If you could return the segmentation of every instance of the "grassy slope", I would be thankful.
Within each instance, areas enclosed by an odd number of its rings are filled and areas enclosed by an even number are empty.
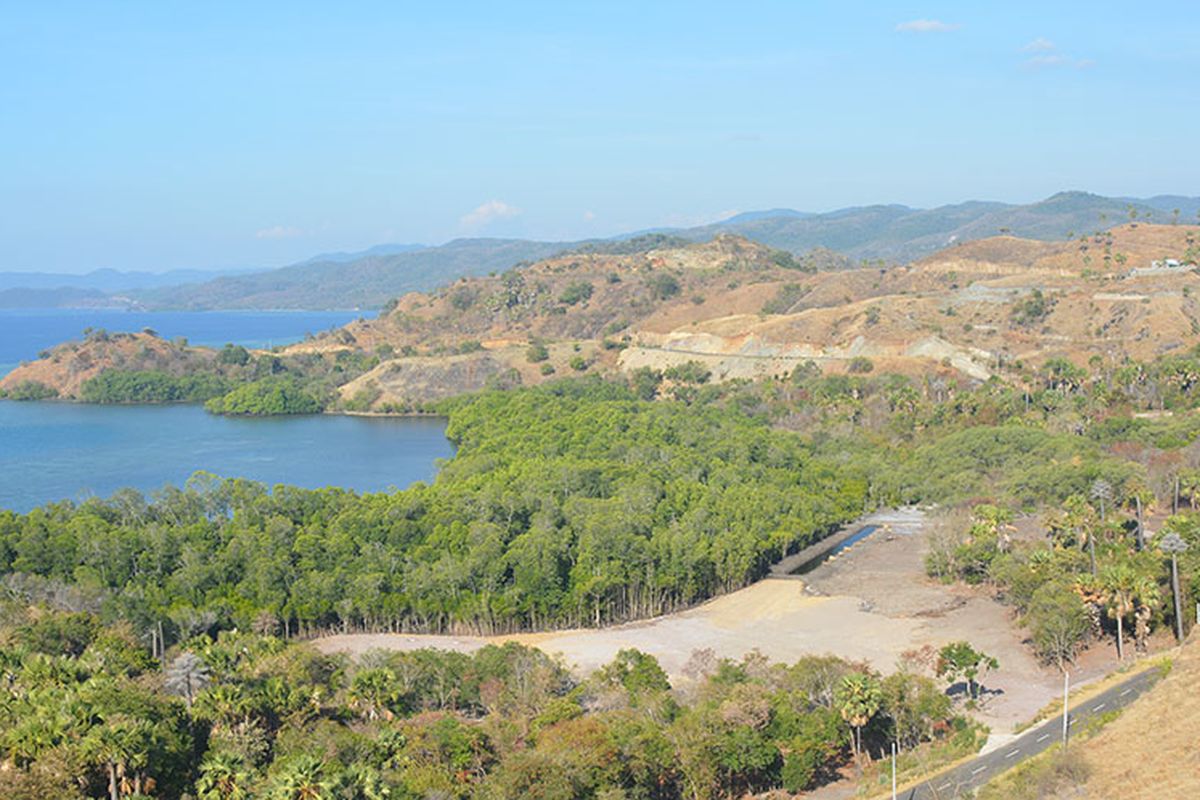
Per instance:
[[[1125,800],[1200,797],[1200,677],[1200,638],[1193,634],[1191,643],[1184,648],[1166,679],[1083,745],[1084,760],[1089,772],[1084,796],[1098,798],[1121,798]]]
[[[1058,747],[991,781],[979,794],[980,800],[1110,800],[1153,800],[1200,797],[1200,690],[1200,635],[1193,634],[1192,641],[1178,653],[1171,671],[1158,685],[1093,734],[1076,740],[1065,759]]]

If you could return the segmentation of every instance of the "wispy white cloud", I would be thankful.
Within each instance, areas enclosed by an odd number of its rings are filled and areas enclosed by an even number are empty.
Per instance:
[[[912,33],[944,33],[956,31],[962,27],[959,23],[948,23],[940,20],[930,19],[918,19],[897,24],[895,29],[897,32]]]
[[[597,215],[593,211],[589,210],[585,210],[582,215],[584,220],[590,222],[595,220]]]
[[[522,213],[520,209],[499,200],[492,199],[482,204],[460,218],[460,225],[467,229],[475,229],[487,226],[497,221],[517,217]]]
[[[1027,69],[1035,70],[1052,69],[1087,69],[1095,66],[1095,61],[1090,59],[1080,59],[1065,54],[1052,52],[1042,54],[1026,59],[1022,65]]]
[[[1021,63],[1024,68],[1032,70],[1055,69],[1085,69],[1095,66],[1095,60],[1075,57],[1060,51],[1054,42],[1042,37],[1038,37],[1031,41],[1022,48],[1023,52],[1032,54]]]
[[[305,232],[300,228],[288,226],[277,225],[272,227],[257,230],[255,234],[255,238],[262,239],[276,239],[293,238],[303,236]]]

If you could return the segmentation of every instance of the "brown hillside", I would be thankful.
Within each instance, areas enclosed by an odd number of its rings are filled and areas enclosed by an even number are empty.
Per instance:
[[[1091,360],[1149,359],[1194,348],[1200,338],[1200,227],[1130,224],[1068,242],[1037,242],[1003,236],[957,245],[908,266],[805,272],[777,251],[737,237],[721,236],[709,242],[626,254],[568,253],[487,277],[461,280],[434,292],[407,294],[377,319],[359,321],[286,349],[285,356],[360,350],[380,357],[379,366],[340,387],[339,394],[355,408],[402,407],[492,385],[530,384],[565,375],[668,368],[691,360],[705,363],[715,380],[786,374],[808,360],[833,373],[853,368],[906,373],[952,372],[979,381],[996,374],[1023,381],[1048,358],[1063,357],[1083,367]],[[158,338],[141,336],[57,348],[52,358],[16,370],[0,386],[38,379],[73,397],[82,381],[106,367],[176,371],[212,352],[178,351]]]
[[[1047,358],[1064,357],[1083,365],[1092,357],[1147,359],[1193,347],[1200,338],[1200,277],[1189,267],[1132,275],[1157,260],[1195,258],[1200,229],[1189,226],[1126,225],[1079,241],[1050,243],[1000,237],[958,245],[907,267],[808,273],[779,268],[768,249],[728,236],[700,245],[628,256],[562,256],[502,276],[462,281],[435,294],[406,296],[391,315],[299,347],[377,347],[384,342],[399,352],[430,358],[467,346],[480,346],[527,384],[573,372],[569,361],[579,355],[590,371],[662,369],[688,361],[704,362],[717,380],[785,374],[810,359],[829,371],[844,371],[854,359],[868,358],[874,368],[914,374],[947,370],[981,380],[1018,362],[1035,367]],[[389,399],[420,399],[422,390],[412,371],[382,366],[345,390],[373,386]],[[549,345],[547,365],[529,363],[524,347],[533,340]],[[677,281],[679,290],[668,298],[654,293],[652,281],[665,274]],[[573,283],[591,285],[591,297],[572,303],[563,301]]]
[[[55,388],[62,399],[76,398],[84,382],[106,370],[159,370],[174,374],[183,374],[214,359],[216,353],[204,348],[193,348],[170,342],[150,333],[111,333],[99,332],[88,335],[84,340],[57,345],[37,360],[23,364],[0,380],[0,390],[11,390],[19,384],[31,381]]]
[[[1200,797],[1200,687],[1200,641],[1194,641],[1182,649],[1169,675],[1147,695],[1139,699],[1081,748],[1090,775],[1080,794],[1071,795],[1092,798],[1124,798],[1128,800]]]

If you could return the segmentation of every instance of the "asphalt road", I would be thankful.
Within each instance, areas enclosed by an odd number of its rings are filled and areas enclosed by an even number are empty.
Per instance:
[[[962,796],[1023,761],[1044,751],[1062,740],[1062,717],[1057,716],[1001,747],[953,769],[939,774],[914,787],[899,792],[897,796],[903,800],[948,800]],[[1072,707],[1068,717],[1069,729],[1073,731],[1090,718],[1124,707],[1152,686],[1160,674],[1156,668],[1138,674],[1094,697]]]

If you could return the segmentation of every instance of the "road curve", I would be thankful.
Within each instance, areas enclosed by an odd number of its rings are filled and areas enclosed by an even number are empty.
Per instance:
[[[1056,716],[999,748],[952,769],[927,778],[919,784],[898,793],[897,797],[903,800],[950,800],[982,786],[990,780],[1027,759],[1043,752],[1062,740],[1062,716]],[[1073,731],[1089,719],[1127,705],[1147,690],[1159,679],[1159,669],[1152,668],[1137,674],[1101,693],[1072,707],[1068,717],[1069,729]]]

